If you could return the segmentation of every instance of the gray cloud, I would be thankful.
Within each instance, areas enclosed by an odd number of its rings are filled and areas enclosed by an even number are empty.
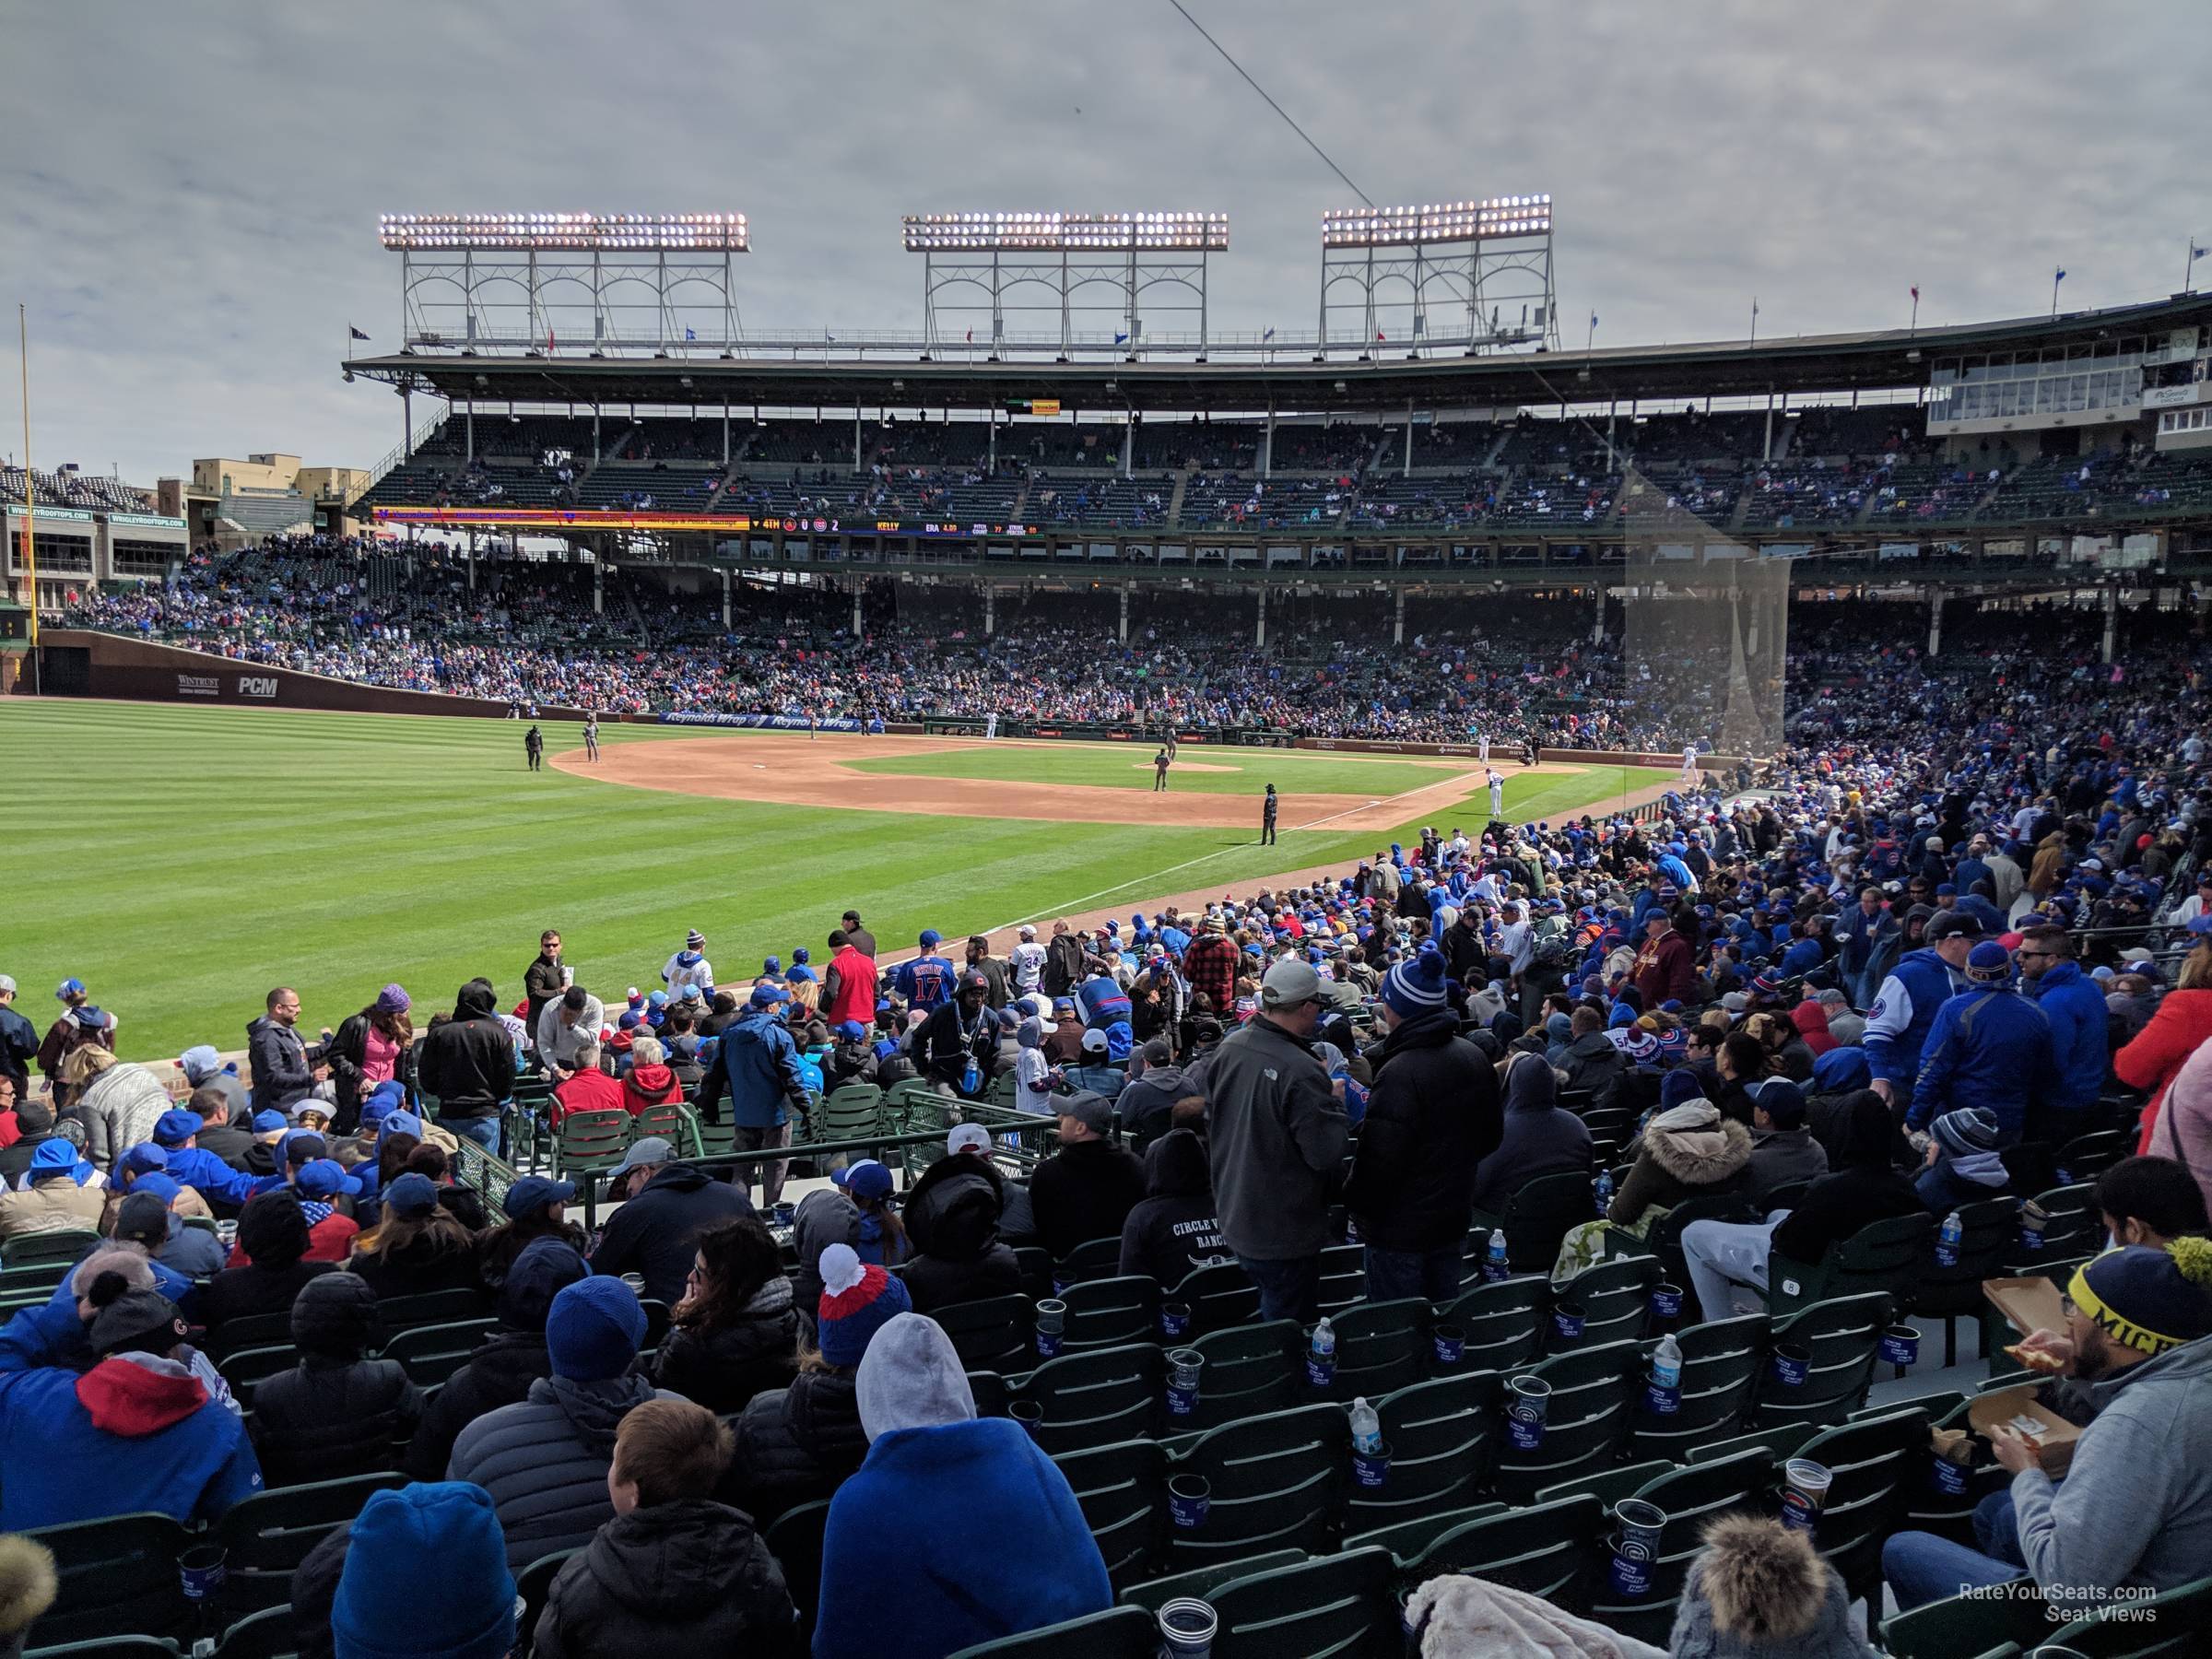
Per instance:
[[[0,124],[0,294],[31,306],[35,457],[150,481],[202,454],[288,447],[318,463],[369,464],[398,441],[397,402],[382,388],[341,385],[335,367],[350,321],[389,347],[397,332],[397,268],[373,241],[380,210],[742,208],[755,227],[740,303],[751,328],[919,324],[919,269],[897,244],[899,213],[977,206],[1227,208],[1234,239],[1213,280],[1218,327],[1308,329],[1316,301],[1318,216],[1347,192],[1161,0],[706,5],[702,0],[481,0],[466,7],[409,0],[342,7],[239,0],[217,8],[92,3],[18,7],[6,32],[18,76]],[[1902,324],[1917,281],[1924,324],[2040,312],[2062,263],[2068,307],[2119,303],[2171,291],[2189,233],[2212,229],[2185,138],[2212,44],[2212,12],[2188,0],[2138,0],[2102,24],[2058,0],[1966,7],[1893,0],[1818,8],[1733,0],[1559,5],[1193,0],[1193,10],[1379,203],[1548,189],[1557,199],[1559,294],[1569,319],[1602,313],[1601,344],[1740,335],[1756,291],[1762,335]],[[0,452],[20,453],[17,421],[0,417]]]

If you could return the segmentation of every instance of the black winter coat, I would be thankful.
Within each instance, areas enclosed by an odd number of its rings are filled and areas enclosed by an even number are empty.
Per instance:
[[[455,1440],[468,1424],[496,1409],[525,1400],[533,1382],[551,1376],[551,1364],[543,1331],[500,1329],[487,1338],[464,1367],[453,1374],[429,1400],[407,1450],[404,1468],[415,1480],[443,1481]]]
[[[424,1408],[423,1395],[396,1360],[367,1359],[349,1362],[310,1356],[292,1370],[266,1378],[255,1389],[247,1427],[267,1486],[276,1487],[388,1470],[395,1467],[400,1446],[414,1433]]]
[[[540,1659],[666,1659],[673,1653],[699,1659],[794,1655],[801,1652],[795,1609],[778,1564],[760,1540],[749,1517],[738,1510],[709,1501],[682,1501],[641,1508],[609,1521],[558,1573],[536,1627],[533,1653]]]
[[[794,1377],[798,1327],[788,1278],[773,1279],[745,1311],[730,1322],[709,1330],[677,1324],[664,1337],[652,1366],[653,1380],[660,1386],[721,1415],[741,1410],[757,1394],[783,1387]]]
[[[473,1243],[465,1246],[425,1236],[397,1253],[388,1251],[350,1256],[346,1267],[367,1282],[380,1300],[460,1288],[481,1289],[477,1253]]]
[[[1124,1275],[1148,1275],[1169,1289],[1195,1269],[1234,1259],[1219,1230],[1206,1146],[1194,1131],[1175,1130],[1152,1144],[1146,1153],[1148,1194],[1128,1213],[1122,1234],[1118,1271]]]
[[[695,1244],[701,1231],[754,1211],[747,1193],[684,1163],[664,1167],[642,1189],[621,1205],[607,1222],[591,1265],[594,1274],[641,1273],[645,1280],[645,1296],[672,1306],[681,1299],[697,1253]]]
[[[417,1045],[418,1087],[426,1093],[439,1098],[443,1117],[475,1117],[493,1114],[512,1091],[516,1059],[513,1041],[494,1013],[495,1001],[490,986],[479,979],[462,988],[453,1018],[429,1030]]]
[[[363,1091],[361,1067],[366,1056],[370,1020],[366,1013],[357,1012],[342,1020],[325,1049],[337,1107],[333,1124],[340,1133],[351,1133],[359,1123],[359,1106]],[[412,1088],[417,1079],[417,1046],[412,1042],[399,1049],[394,1077]]]
[[[1122,1147],[1103,1140],[1064,1144],[1059,1151],[1038,1166],[1030,1182],[1030,1194],[1039,1234],[1055,1259],[1065,1256],[1078,1245],[1096,1239],[1119,1238],[1130,1209],[1146,1195],[1146,1176],[1143,1162]]]
[[[915,1312],[925,1313],[958,1303],[1017,1293],[1020,1288],[1019,1265],[1011,1249],[999,1240],[999,1225],[1005,1199],[1004,1180],[993,1163],[964,1155],[942,1158],[928,1169],[908,1194],[902,1214],[908,1236],[917,1253],[901,1273]]]
[[[1362,1241],[1382,1250],[1425,1252],[1459,1244],[1467,1232],[1478,1165],[1502,1139],[1502,1116],[1495,1068],[1479,1050],[1456,1035],[1456,1023],[1447,1009],[1403,1021],[1368,1053],[1375,1073],[1346,1196],[1347,1206],[1359,1219]]]
[[[198,1303],[199,1320],[211,1331],[218,1331],[226,1322],[253,1315],[288,1313],[300,1288],[319,1275],[338,1270],[336,1263],[300,1261],[281,1268],[268,1268],[259,1264],[219,1271],[201,1288]]]
[[[735,1454],[724,1485],[725,1495],[764,1524],[789,1509],[830,1495],[843,1479],[860,1468],[869,1446],[860,1420],[854,1376],[839,1372],[802,1371],[786,1389],[759,1394],[747,1405],[735,1426]]]

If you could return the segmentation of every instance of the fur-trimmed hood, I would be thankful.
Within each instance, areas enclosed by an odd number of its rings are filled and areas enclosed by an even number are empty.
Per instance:
[[[1704,1532],[1704,1550],[1691,1562],[1669,1648],[1674,1659],[1749,1659],[1755,1655],[1789,1655],[1791,1659],[1865,1659],[1876,1653],[1855,1635],[1849,1615],[1849,1598],[1840,1577],[1815,1552],[1808,1534],[1787,1530],[1772,1518],[1733,1514],[1713,1522]]]
[[[1711,1125],[1688,1129],[1668,1129],[1654,1121],[1645,1131],[1642,1146],[1661,1171],[1688,1185],[1713,1185],[1729,1179],[1748,1165],[1752,1146],[1748,1130],[1732,1119],[1721,1118],[1715,1110]]]

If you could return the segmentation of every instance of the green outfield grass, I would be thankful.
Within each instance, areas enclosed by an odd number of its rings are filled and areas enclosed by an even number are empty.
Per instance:
[[[802,943],[817,952],[842,909],[857,905],[888,948],[933,925],[948,935],[1080,909],[1146,900],[1360,856],[1413,834],[1285,830],[1277,847],[1257,847],[1243,831],[948,818],[804,808],[655,794],[524,767],[521,726],[500,721],[10,700],[0,703],[0,841],[9,865],[0,967],[21,985],[18,1006],[41,1029],[53,1015],[53,986],[74,973],[122,1020],[118,1047],[130,1058],[160,1058],[199,1041],[238,1048],[267,987],[282,982],[300,990],[308,1025],[335,1024],[394,979],[409,988],[422,1023],[472,974],[485,973],[512,1005],[543,926],[559,926],[582,982],[606,996],[648,982],[690,926],[705,931],[719,972],[735,978]],[[1535,818],[1604,806],[1663,773],[1606,767],[1577,776],[1508,777],[1508,812]],[[689,728],[608,726],[604,741],[682,744],[715,734]],[[551,747],[570,747],[575,728],[552,725]]]
[[[1387,757],[1370,759],[1280,750],[1190,746],[1181,749],[1169,783],[1171,790],[1183,793],[1260,795],[1270,781],[1283,793],[1332,794],[1375,801],[1447,782],[1456,773],[1480,771],[1472,759],[1454,759],[1447,769]],[[1153,790],[1155,744],[999,745],[842,762],[854,771],[877,773]],[[1200,767],[1227,767],[1230,771],[1206,771]]]

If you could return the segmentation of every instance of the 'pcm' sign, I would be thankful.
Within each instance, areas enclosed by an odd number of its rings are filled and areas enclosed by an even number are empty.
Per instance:
[[[274,700],[277,695],[278,680],[272,677],[253,677],[241,676],[237,678],[236,694],[241,698]]]

